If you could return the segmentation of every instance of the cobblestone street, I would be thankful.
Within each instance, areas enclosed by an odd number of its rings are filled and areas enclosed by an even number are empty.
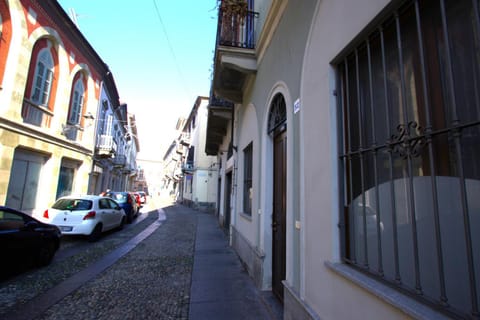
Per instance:
[[[188,319],[189,300],[196,222],[195,212],[188,210],[179,210],[174,206],[165,206],[163,210],[167,217],[155,231],[112,265],[111,267],[97,275],[93,280],[80,279],[84,284],[55,303],[37,318],[41,319],[135,319]],[[107,235],[88,249],[70,257],[54,262],[46,268],[30,271],[15,278],[0,284],[1,305],[0,310],[0,319],[29,319],[45,306],[36,306],[34,302],[42,300],[49,301],[48,290],[60,286],[62,282],[89,265],[111,250],[123,245],[128,238],[139,232],[158,217],[157,210],[150,210],[146,218],[136,226]]]
[[[40,319],[136,319],[140,318],[145,319],[188,319],[190,282],[193,263],[193,251],[196,222],[195,215],[188,211],[178,212],[173,208],[165,208],[168,218],[159,229],[142,242],[105,272],[49,309]]]
[[[123,230],[107,234],[98,242],[93,244],[80,243],[80,250],[74,254],[59,253],[50,266],[40,269],[32,270],[0,283],[0,318],[5,320],[36,319],[82,319],[226,319],[279,319],[269,313],[238,259],[227,243],[213,216],[154,198],[138,222],[127,227]],[[194,276],[197,286],[192,288],[192,273],[194,269],[197,235],[200,217],[204,234],[203,239],[213,239],[220,253],[229,259],[226,263],[234,272],[215,269],[221,265],[205,269],[200,266],[201,273]],[[228,278],[235,281],[235,286],[226,281],[214,274],[228,274]],[[190,315],[192,300],[195,304],[195,316]],[[197,293],[196,297],[191,297],[191,292]],[[200,250],[200,254],[205,255],[205,250]]]

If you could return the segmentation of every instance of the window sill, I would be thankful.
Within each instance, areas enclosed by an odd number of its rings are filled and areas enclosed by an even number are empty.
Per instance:
[[[252,215],[250,214],[245,213],[241,212],[240,211],[240,216],[249,221],[250,223],[252,220]]]
[[[337,263],[326,261],[325,266],[330,270],[356,284],[382,300],[400,310],[410,316],[416,319],[436,320],[451,319],[443,314],[442,314],[388,286],[383,284],[343,263]]]

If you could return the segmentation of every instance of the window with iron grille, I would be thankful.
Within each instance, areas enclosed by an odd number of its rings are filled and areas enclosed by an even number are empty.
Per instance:
[[[392,11],[383,14],[384,19],[367,35],[353,45],[347,53],[334,62],[338,69],[339,106],[342,147],[339,158],[341,164],[344,212],[341,216],[342,236],[342,257],[344,261],[455,317],[479,318],[480,260],[480,30],[479,5],[477,0],[405,1]]]
[[[243,175],[244,173],[243,194],[243,213],[251,215],[252,205],[252,142],[243,150],[244,160],[244,170]]]

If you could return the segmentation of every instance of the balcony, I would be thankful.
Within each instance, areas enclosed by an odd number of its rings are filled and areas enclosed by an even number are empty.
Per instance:
[[[191,172],[195,171],[195,167],[193,162],[187,162],[182,165],[182,172],[185,173],[193,173]]]
[[[113,160],[113,166],[118,168],[122,168],[126,166],[126,156],[124,155],[116,155]]]
[[[217,30],[217,39],[214,62],[213,89],[215,95],[222,97],[236,103],[241,103],[243,95],[243,88],[249,76],[254,75],[257,69],[257,64],[255,52],[255,23],[258,13],[251,11],[245,10],[246,6],[246,2],[240,0],[236,1],[229,1],[223,0],[219,10],[219,14]],[[238,10],[239,7],[244,9]]]
[[[137,172],[136,168],[134,168],[132,164],[128,164],[128,162],[123,169],[122,172],[124,174],[126,174],[132,176],[136,176]]]
[[[68,140],[75,141],[78,139],[79,141],[81,138],[81,133],[83,132],[83,128],[82,127],[78,125],[74,125],[70,124],[64,125],[62,123],[62,130],[61,134],[65,136]]]
[[[232,102],[219,98],[212,94],[209,101],[207,126],[205,151],[207,155],[217,155],[220,146],[223,142],[224,137],[227,135],[227,130],[229,123],[233,118],[234,105]]]
[[[190,138],[190,134],[188,133],[182,133],[180,140],[180,144],[184,146],[189,147],[191,139]]]
[[[96,155],[99,157],[106,158],[110,158],[116,154],[117,150],[117,145],[112,135],[99,135],[97,136],[96,147]]]
[[[179,156],[183,156],[183,155],[188,153],[188,147],[184,145],[179,142],[176,145],[176,154],[181,155]]]
[[[49,127],[53,113],[46,108],[33,103],[25,99],[24,99],[23,103],[22,112],[23,121],[30,124],[41,127]]]

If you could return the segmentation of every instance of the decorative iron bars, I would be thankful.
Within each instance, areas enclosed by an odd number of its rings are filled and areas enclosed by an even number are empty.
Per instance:
[[[411,1],[403,2],[368,35],[355,44],[352,50],[338,60],[340,131],[343,149],[339,157],[342,170],[344,213],[341,217],[342,237],[342,256],[345,262],[435,307],[453,317],[479,319],[480,261],[480,132],[480,22],[478,1],[465,0]]]
[[[282,94],[277,93],[274,97],[271,103],[269,115],[268,120],[268,129],[267,127],[268,134],[274,134],[275,131],[282,131],[286,128],[283,128],[286,124],[287,119],[286,106],[285,100]]]
[[[219,45],[251,49],[255,48],[255,18],[258,17],[258,13],[251,11],[253,7],[253,1],[249,0],[248,2],[240,0],[223,0],[219,10],[219,17],[217,39]]]

